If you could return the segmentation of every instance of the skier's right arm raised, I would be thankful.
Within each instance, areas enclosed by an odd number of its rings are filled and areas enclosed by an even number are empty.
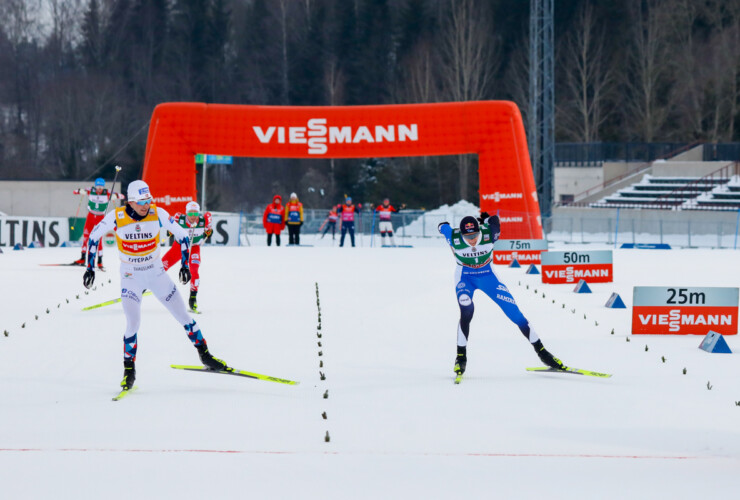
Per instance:
[[[453,231],[451,226],[450,226],[449,222],[445,221],[438,225],[438,230],[445,238],[450,246],[452,243],[451,239],[452,231]]]

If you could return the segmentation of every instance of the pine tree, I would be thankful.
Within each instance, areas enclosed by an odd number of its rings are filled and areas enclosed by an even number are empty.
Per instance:
[[[81,29],[83,39],[80,45],[80,53],[82,65],[89,70],[99,70],[102,64],[103,47],[102,23],[99,4],[98,0],[89,0],[87,9],[84,14]]]

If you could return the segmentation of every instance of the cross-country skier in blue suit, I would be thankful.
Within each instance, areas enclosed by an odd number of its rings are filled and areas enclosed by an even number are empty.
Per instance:
[[[460,314],[457,339],[457,353],[454,369],[459,378],[465,371],[467,362],[466,350],[469,333],[469,325],[474,313],[473,295],[476,290],[481,290],[497,304],[511,321],[515,323],[523,334],[529,341],[542,362],[549,367],[556,369],[564,369],[563,363],[546,350],[538,336],[518,307],[507,287],[499,280],[492,268],[493,247],[500,234],[500,221],[498,215],[490,216],[484,211],[478,219],[472,216],[467,216],[463,218],[458,229],[453,229],[448,222],[442,222],[437,229],[446,239],[458,264],[455,276],[456,291]]]

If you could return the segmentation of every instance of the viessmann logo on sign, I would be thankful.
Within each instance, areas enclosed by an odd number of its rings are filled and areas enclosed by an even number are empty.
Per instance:
[[[542,252],[548,251],[548,244],[547,240],[497,240],[494,245],[494,264],[510,264],[515,258],[521,264],[540,264]]]
[[[158,204],[168,206],[174,203],[181,203],[190,201],[194,201],[192,196],[181,196],[177,197],[168,195],[164,195],[166,196],[154,198],[154,202]]]
[[[501,200],[514,199],[522,199],[524,194],[519,192],[509,193],[504,193],[496,192],[494,193],[482,194],[481,196],[483,200],[491,200],[495,202],[500,202]]]
[[[738,305],[739,289],[735,287],[633,287],[633,298],[632,334],[696,334],[705,335],[711,330],[724,335],[735,335],[738,331]]]
[[[258,140],[263,144],[269,144],[275,142],[279,144],[306,144],[308,154],[317,155],[327,154],[329,144],[351,144],[372,143],[418,141],[418,124],[395,124],[368,126],[328,126],[326,118],[312,118],[307,121],[307,126],[294,126],[290,127],[280,126],[252,126],[253,130]]]

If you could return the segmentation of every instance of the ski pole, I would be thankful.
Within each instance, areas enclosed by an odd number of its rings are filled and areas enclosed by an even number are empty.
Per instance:
[[[83,196],[82,189],[80,189],[80,199],[75,215],[74,219],[76,222],[81,206],[81,204],[83,200]],[[74,230],[74,221],[73,224],[69,226],[71,230]]]
[[[370,246],[372,249],[373,245],[374,232],[375,226],[375,222],[376,212],[373,208],[372,222],[371,227],[371,235]]]
[[[114,189],[118,174],[122,168],[116,164],[115,168],[116,172],[114,176],[113,184],[109,193],[108,199],[105,211],[104,218],[107,214]],[[102,237],[99,246],[101,253],[101,259],[102,257],[102,246],[103,244]],[[85,249],[86,255],[86,262],[87,258],[88,249]],[[89,243],[88,246],[89,249]]]
[[[115,168],[116,172],[114,176],[113,184],[108,198],[108,204],[107,204],[105,213],[107,214],[108,209],[109,207],[113,192],[115,190],[115,186],[118,174],[120,172],[121,168],[120,166],[116,165]]]

